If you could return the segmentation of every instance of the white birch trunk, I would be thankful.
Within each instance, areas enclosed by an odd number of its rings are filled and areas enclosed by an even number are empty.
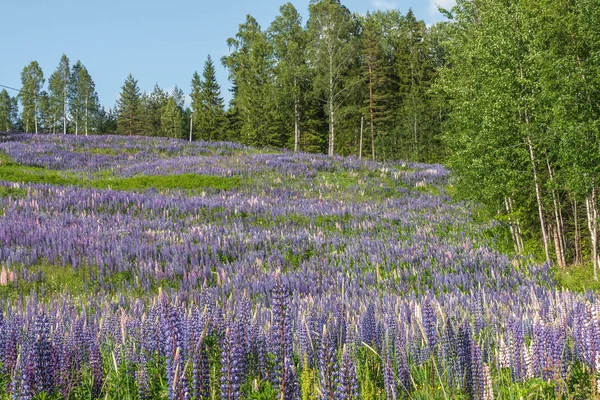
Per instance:
[[[592,253],[594,276],[594,280],[598,280],[597,270],[598,268],[597,236],[597,223],[598,213],[596,204],[596,188],[593,188],[592,193],[586,200],[586,209],[587,213],[588,227],[590,234],[591,239]]]

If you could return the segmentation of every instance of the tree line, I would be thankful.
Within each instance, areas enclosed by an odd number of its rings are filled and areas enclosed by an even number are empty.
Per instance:
[[[78,133],[82,131],[189,138],[193,140],[228,140],[256,146],[270,146],[304,151],[387,159],[408,159],[422,161],[440,161],[445,155],[441,137],[444,112],[439,97],[429,90],[436,78],[442,55],[437,27],[429,28],[410,11],[405,15],[396,10],[360,15],[352,12],[337,0],[311,1],[308,21],[304,24],[298,10],[290,3],[281,6],[279,13],[266,29],[261,28],[256,19],[248,15],[236,34],[227,40],[231,52],[219,61],[228,69],[233,99],[225,106],[215,74],[215,65],[209,55],[201,74],[193,73],[189,94],[190,106],[186,107],[186,93],[177,87],[171,94],[157,86],[149,93],[142,93],[133,75],[127,77],[115,108],[107,110],[100,107],[93,82],[80,62],[70,69],[68,57],[63,56],[45,91],[43,73],[36,61],[23,69],[20,118],[15,115],[15,99],[4,99],[0,105],[0,119],[5,126],[28,131]]]

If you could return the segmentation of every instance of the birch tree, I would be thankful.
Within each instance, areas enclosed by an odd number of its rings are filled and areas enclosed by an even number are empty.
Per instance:
[[[22,117],[25,129],[28,133],[32,128],[37,135],[38,132],[38,119],[39,113],[40,93],[44,84],[44,78],[42,70],[37,61],[33,61],[23,69],[21,76],[22,88],[19,96],[22,106]]]
[[[309,54],[311,66],[314,70],[314,83],[315,95],[321,98],[326,107],[329,128],[327,154],[332,157],[335,153],[335,145],[337,114],[349,94],[352,84],[345,79],[345,75],[352,65],[352,60],[355,55],[355,49],[357,36],[357,24],[349,10],[341,4],[339,0],[324,0],[316,1],[312,0],[309,6],[309,13],[308,30],[310,43],[309,48]]]

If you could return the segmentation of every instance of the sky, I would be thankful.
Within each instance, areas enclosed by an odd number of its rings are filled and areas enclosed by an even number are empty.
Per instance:
[[[20,89],[20,74],[24,66],[35,60],[42,68],[46,81],[56,68],[63,52],[73,64],[79,59],[84,64],[95,82],[100,101],[107,108],[114,106],[125,78],[132,73],[142,91],[151,91],[155,84],[171,92],[177,85],[189,95],[191,78],[195,70],[201,73],[208,54],[214,59],[223,98],[229,100],[227,72],[220,62],[221,57],[229,53],[226,39],[234,36],[247,14],[252,14],[265,30],[287,0],[222,0],[218,1],[196,0],[10,0],[0,0],[0,26],[4,37],[0,59],[0,84]],[[454,4],[454,0],[341,0],[353,12],[364,13],[375,10],[398,9],[405,13],[412,7],[416,17],[430,24],[442,19],[435,4],[448,8]],[[306,24],[309,0],[291,0],[301,13]]]

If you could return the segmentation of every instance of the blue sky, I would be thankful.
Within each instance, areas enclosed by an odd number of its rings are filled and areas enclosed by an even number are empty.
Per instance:
[[[20,70],[34,59],[39,62],[47,79],[56,68],[62,53],[67,54],[73,64],[78,58],[88,69],[95,83],[102,104],[110,108],[114,105],[124,80],[130,72],[137,80],[142,91],[151,91],[155,83],[167,90],[171,90],[177,85],[188,94],[192,74],[196,70],[201,73],[205,59],[209,53],[215,62],[224,97],[229,99],[227,73],[218,60],[228,52],[226,39],[234,35],[247,14],[253,15],[265,30],[287,0],[226,0],[216,1],[194,0],[54,0],[0,0],[0,25],[4,36],[0,66],[0,84],[20,88]],[[431,24],[441,18],[434,3],[447,7],[453,5],[453,0],[346,0],[342,3],[355,12],[364,13],[370,10],[398,8],[404,13],[412,7],[417,17]],[[303,15],[306,23],[309,0],[291,1]]]

